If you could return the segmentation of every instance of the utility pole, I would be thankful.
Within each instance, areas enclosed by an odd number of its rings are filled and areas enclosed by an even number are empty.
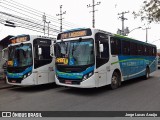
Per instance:
[[[58,16],[60,16],[60,20],[59,18],[60,22],[60,32],[62,32],[62,20],[65,19],[61,17],[65,14],[66,14],[66,11],[62,12],[62,5],[60,5],[60,14],[55,14]]]
[[[147,27],[142,30],[146,30],[146,44],[148,41],[148,29],[152,29],[149,27]]]
[[[95,5],[95,0],[93,0],[93,2],[91,6],[90,4],[86,6],[89,7],[87,8],[92,7],[93,10],[89,12],[92,12],[93,13],[92,18],[93,16],[92,21],[92,27],[95,28],[95,12],[98,10],[95,10],[95,6],[100,5],[101,2],[97,2]]]
[[[127,20],[129,20],[123,16],[125,15],[123,14],[129,13],[129,11],[125,12],[127,11],[120,13],[117,14],[122,16],[118,18],[121,18],[122,22],[122,27],[121,34],[124,35],[125,35],[124,30],[124,21]]]
[[[48,25],[48,37],[49,35],[49,25],[51,22],[50,21],[45,23],[49,24]]]
[[[45,12],[44,15],[42,17],[44,24],[43,28],[44,34],[45,36],[45,29],[46,17]]]
[[[45,36],[45,28],[46,28],[45,24],[47,23],[48,25],[48,37],[49,35],[49,24],[52,22],[48,21],[49,22],[46,21],[46,17],[45,12],[43,16],[42,16],[44,24],[43,28],[44,34]]]

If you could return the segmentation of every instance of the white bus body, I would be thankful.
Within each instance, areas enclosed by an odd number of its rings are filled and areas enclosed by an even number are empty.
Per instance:
[[[25,86],[30,85],[37,85],[51,83],[55,82],[55,71],[54,69],[55,65],[55,61],[54,57],[50,57],[50,46],[54,44],[55,40],[55,39],[47,37],[34,35],[22,35],[11,38],[10,41],[13,42],[9,45],[8,46],[7,50],[8,50],[7,66],[6,79],[8,84],[15,85]]]
[[[55,64],[56,73],[55,80],[58,85],[71,87],[84,88],[91,88],[104,86],[110,84],[112,89],[114,89],[120,86],[122,81],[142,76],[149,77],[149,74],[156,70],[156,50],[155,52],[156,47],[152,45],[135,40],[125,37],[107,32],[97,29],[79,29],[67,31],[58,35],[56,45],[56,66]],[[125,41],[129,41],[129,44],[141,44],[145,47],[148,46],[153,49],[153,56],[151,52],[150,56],[145,52],[146,56],[135,54],[131,55],[125,52],[125,46],[126,48],[129,46],[122,42]],[[120,39],[120,43],[125,45],[118,48],[118,41],[116,44],[116,39]]]

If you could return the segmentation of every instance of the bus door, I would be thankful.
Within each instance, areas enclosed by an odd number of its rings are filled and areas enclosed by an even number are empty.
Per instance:
[[[37,78],[37,82],[38,84],[42,84],[49,83],[49,73],[46,69],[46,71],[44,70],[40,70],[42,71],[38,71]]]
[[[105,65],[107,62],[108,64],[109,58],[109,48],[108,39],[108,35],[101,33],[97,33],[95,37],[96,39],[96,46],[95,44],[96,50],[96,67],[98,71],[98,86],[102,86],[106,84],[107,84],[107,73],[109,68],[110,67]]]
[[[37,77],[36,77],[38,85],[39,84],[49,83],[50,82],[49,77],[50,79],[49,75],[50,77],[52,73],[53,75],[53,70],[51,70],[52,66],[51,67],[52,57],[50,55],[50,50],[51,40],[47,39],[37,38],[39,39],[35,39],[33,43],[34,45],[34,69],[36,69],[37,73]],[[55,77],[51,78],[54,79],[54,78]]]

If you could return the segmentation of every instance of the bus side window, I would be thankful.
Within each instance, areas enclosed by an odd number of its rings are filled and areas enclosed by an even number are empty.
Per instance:
[[[130,42],[125,40],[122,40],[122,54],[125,55],[130,55]]]
[[[139,44],[138,47],[138,55],[144,55],[144,49],[143,45]]]
[[[111,37],[110,43],[111,45],[111,53],[112,55],[116,55],[121,54],[121,41],[119,39]]]
[[[147,56],[147,49],[146,45],[143,45],[144,56]]]
[[[157,55],[157,51],[156,47],[153,47],[153,56],[156,56]]]
[[[137,55],[138,54],[137,43],[133,42],[130,42],[130,55]]]
[[[151,46],[147,47],[149,48],[149,56],[152,56],[152,47]]]

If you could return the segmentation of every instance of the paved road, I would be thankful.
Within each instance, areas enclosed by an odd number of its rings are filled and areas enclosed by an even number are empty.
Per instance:
[[[110,90],[109,86],[105,87],[92,89],[81,89],[71,88],[59,87],[55,85],[49,85],[33,87],[21,87],[4,89],[0,90],[0,111],[93,111],[91,110],[98,111],[160,111],[160,70],[159,70],[155,72],[155,74],[148,80],[142,80],[142,78],[137,79],[129,81],[123,83],[121,87],[115,90]]]

